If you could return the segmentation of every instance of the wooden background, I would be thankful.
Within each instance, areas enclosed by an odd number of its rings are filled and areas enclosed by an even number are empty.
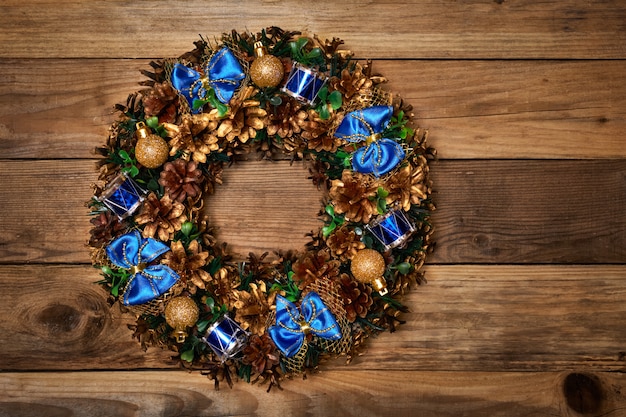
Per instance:
[[[539,2],[535,0],[399,1],[201,1],[3,0],[0,12],[0,416],[472,416],[625,416],[626,412],[626,26],[626,5],[621,0]],[[231,29],[256,31],[271,25],[344,40],[358,57],[375,59],[374,68],[389,78],[388,87],[414,105],[419,125],[430,130],[430,141],[441,157],[432,167],[437,211],[434,216],[437,247],[426,267],[428,282],[404,299],[411,311],[399,331],[372,339],[368,353],[347,366],[341,361],[329,363],[321,373],[283,383],[282,391],[240,383],[217,391],[206,377],[177,370],[167,353],[154,348],[143,354],[125,326],[132,319],[109,310],[85,246],[90,223],[84,203],[96,178],[93,148],[104,142],[114,106],[135,89],[151,59],[174,57],[191,49],[199,33],[211,38]],[[317,191],[285,164],[249,162],[227,171],[213,219],[238,252],[302,244],[298,237],[308,228],[285,202],[317,205]],[[249,217],[252,205],[269,214],[261,220]],[[285,227],[274,227],[283,216],[292,220]]]

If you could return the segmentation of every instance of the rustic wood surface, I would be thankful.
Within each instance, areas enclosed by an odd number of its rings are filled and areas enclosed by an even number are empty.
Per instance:
[[[304,4],[293,0],[260,2],[5,0],[0,7],[0,286],[0,416],[347,416],[626,416],[626,148],[626,6],[620,0],[547,2],[503,0],[443,1],[322,1]],[[281,390],[241,383],[215,391],[207,377],[177,369],[168,352],[153,348],[143,353],[127,328],[132,316],[109,308],[86,249],[90,221],[84,204],[96,179],[94,147],[103,143],[114,116],[111,108],[135,89],[151,59],[176,56],[190,49],[200,33],[210,39],[232,29],[256,31],[272,24],[327,38],[340,36],[358,57],[374,59],[374,69],[389,78],[388,88],[409,102],[440,158],[431,165],[437,210],[432,217],[437,245],[425,268],[428,283],[416,288],[403,300],[410,309],[397,332],[372,339],[368,351],[348,365],[340,359],[323,364],[321,372],[283,382]],[[224,185],[206,205],[213,223],[236,254],[302,246],[305,232],[318,227],[319,193],[309,182],[304,166],[250,160],[225,170]]]

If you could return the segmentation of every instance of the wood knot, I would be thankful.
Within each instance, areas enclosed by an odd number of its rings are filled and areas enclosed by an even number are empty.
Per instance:
[[[80,325],[82,314],[73,307],[67,305],[57,304],[58,305],[53,305],[46,308],[39,313],[38,318],[39,322],[51,333],[55,334],[72,332]]]
[[[588,415],[597,413],[600,409],[602,405],[604,396],[600,382],[597,377],[579,373],[570,373],[565,379],[563,383],[563,392],[568,406],[573,410],[583,415]]]

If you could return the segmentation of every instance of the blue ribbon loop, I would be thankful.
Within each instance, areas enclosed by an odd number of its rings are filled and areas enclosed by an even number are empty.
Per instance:
[[[404,159],[405,153],[400,144],[391,139],[381,137],[382,133],[391,120],[394,109],[390,106],[373,106],[360,110],[352,111],[345,116],[335,133],[336,137],[354,143],[366,141],[367,145],[356,150],[352,156],[352,162],[353,170],[360,173],[371,174],[378,177],[391,171]]]
[[[340,328],[333,315],[328,309],[316,292],[309,292],[301,301],[301,315],[296,306],[285,298],[277,294],[276,299],[276,325],[269,327],[268,332],[279,350],[288,358],[293,357],[300,349],[305,341],[306,334],[311,333],[321,338],[332,340],[339,340],[342,336]]]
[[[118,267],[131,270],[131,275],[122,298],[123,305],[134,305],[143,304],[152,300],[169,290],[180,278],[168,265],[146,265],[164,253],[170,250],[168,246],[152,238],[143,239],[138,231],[134,231],[121,236],[109,244],[105,250],[112,263]]]
[[[242,67],[233,52],[228,47],[224,47],[211,56],[204,69],[204,75],[197,71],[182,64],[178,63],[174,65],[170,79],[172,85],[181,95],[185,97],[193,113],[197,113],[200,109],[193,110],[193,102],[197,99],[205,99],[207,92],[207,85],[214,90],[219,101],[225,104],[229,103],[235,92],[246,75]]]

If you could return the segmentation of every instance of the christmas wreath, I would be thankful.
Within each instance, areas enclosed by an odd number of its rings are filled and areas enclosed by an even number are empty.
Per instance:
[[[101,284],[108,292],[110,301],[138,317],[131,329],[143,348],[156,345],[170,349],[184,367],[200,371],[216,381],[270,382],[268,390],[283,378],[315,369],[322,359],[344,354],[348,361],[361,352],[368,337],[383,331],[394,331],[405,308],[399,299],[411,286],[425,282],[421,267],[432,246],[429,216],[432,209],[428,163],[435,154],[426,144],[426,132],[412,125],[411,107],[382,88],[385,78],[372,72],[371,62],[358,63],[337,38],[323,41],[272,26],[258,33],[228,33],[210,43],[201,37],[194,49],[178,58],[152,62],[142,89],[128,96],[127,103],[115,106],[121,115],[111,127],[106,145],[99,148],[99,181],[88,204],[92,217],[89,243],[93,265],[102,271]],[[204,201],[216,192],[224,169],[249,154],[307,164],[311,181],[324,193],[319,213],[322,227],[307,235],[310,239],[302,251],[278,251],[271,256],[252,254],[236,263],[203,211]]]

